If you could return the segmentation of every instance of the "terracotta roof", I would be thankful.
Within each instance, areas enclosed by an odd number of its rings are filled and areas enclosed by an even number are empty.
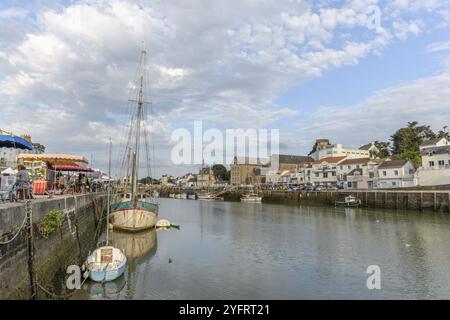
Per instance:
[[[408,161],[409,160],[389,160],[391,161],[386,161],[379,165],[378,169],[391,168],[400,168],[404,166]]]
[[[324,162],[331,163],[338,163],[343,160],[346,159],[346,156],[341,156],[339,157],[329,157],[323,158],[319,160],[314,162],[314,164],[320,164]]]
[[[370,158],[357,158],[353,159],[347,159],[341,162],[340,165],[358,164],[367,164],[370,160]]]

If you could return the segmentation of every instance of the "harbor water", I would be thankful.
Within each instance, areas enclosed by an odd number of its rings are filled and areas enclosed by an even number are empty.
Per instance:
[[[113,232],[112,237],[115,245],[124,250],[128,258],[128,266],[124,277],[112,283],[102,284],[86,282],[73,298],[78,299],[433,299],[448,299],[450,295],[450,215],[430,212],[343,208],[294,206],[290,205],[168,199],[160,198],[160,219],[167,219],[182,228],[166,230],[153,230],[133,235]],[[367,285],[367,268],[373,264],[380,268],[381,289],[368,290]]]

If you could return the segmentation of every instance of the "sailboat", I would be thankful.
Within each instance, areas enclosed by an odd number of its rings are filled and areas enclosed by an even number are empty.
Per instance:
[[[139,67],[139,84],[136,99],[130,100],[136,108],[132,118],[124,159],[124,163],[126,175],[123,180],[123,185],[122,192],[118,193],[116,198],[116,202],[113,206],[112,219],[113,229],[132,232],[137,232],[154,227],[156,223],[159,209],[159,205],[151,195],[146,195],[140,192],[138,185],[141,135],[143,130],[147,155],[147,167],[149,164],[146,122],[146,112],[144,99],[145,75],[145,66],[146,52],[144,48],[141,52],[141,57]],[[129,170],[131,167],[131,186],[129,186]]]
[[[113,246],[109,246],[109,232],[108,227],[110,208],[110,191],[111,187],[108,183],[107,202],[106,231],[106,245],[98,248],[89,255],[86,261],[87,268],[89,272],[89,277],[93,280],[97,282],[113,281],[123,275],[127,264],[127,258],[121,250]],[[110,143],[110,154],[109,169],[111,166],[111,140]],[[109,170],[109,177],[110,175],[110,169]]]

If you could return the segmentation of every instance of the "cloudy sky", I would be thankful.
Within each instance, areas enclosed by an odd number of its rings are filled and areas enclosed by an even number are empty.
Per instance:
[[[148,65],[153,103],[151,128],[155,151],[155,170],[157,175],[168,173],[178,175],[192,168],[173,165],[170,160],[171,134],[177,128],[193,129],[193,120],[202,120],[205,128],[280,128],[281,153],[307,154],[316,138],[328,137],[333,142],[356,147],[373,140],[387,140],[395,129],[413,120],[432,125],[436,130],[450,123],[450,0],[398,0],[394,1],[346,0],[299,1],[293,0],[141,0],[60,0],[1,0],[0,5],[0,128],[20,134],[30,133],[34,141],[46,144],[48,152],[72,152],[94,157],[94,167],[106,168],[108,136],[117,144],[126,124],[128,93],[135,75],[143,40],[149,53]],[[380,14],[380,25],[373,24],[378,9]]]

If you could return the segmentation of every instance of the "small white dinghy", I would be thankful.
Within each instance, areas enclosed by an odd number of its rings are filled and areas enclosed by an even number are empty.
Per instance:
[[[88,258],[86,262],[89,271],[89,275],[91,279],[97,282],[112,281],[122,276],[125,270],[126,266],[127,260],[126,256],[122,253],[120,249],[110,246],[104,246],[95,250]]]
[[[165,219],[163,219],[159,220],[156,224],[156,227],[159,228],[170,228],[171,226],[171,225],[170,221],[169,221]]]

